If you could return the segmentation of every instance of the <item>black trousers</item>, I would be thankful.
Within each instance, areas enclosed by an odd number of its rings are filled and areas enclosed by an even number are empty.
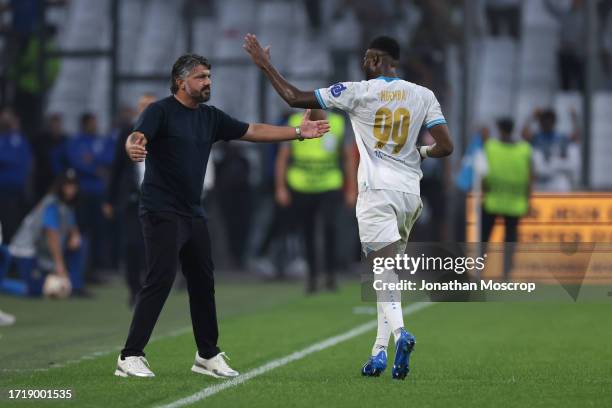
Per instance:
[[[513,264],[512,260],[515,251],[516,243],[518,239],[518,225],[520,217],[502,215],[498,215],[504,220],[505,228],[504,244],[503,275],[504,280],[509,279]],[[488,242],[498,214],[493,214],[489,213],[482,208],[481,237],[482,242]]]
[[[138,212],[138,203],[129,203],[125,209],[122,219],[122,224],[125,240],[123,250],[123,256],[126,268],[126,280],[130,293],[130,304],[135,304],[136,295],[140,290],[142,286],[141,281],[141,271],[142,267],[145,263],[144,254],[144,245],[141,226],[139,221]]]
[[[321,193],[312,193],[308,194],[291,191],[292,197],[292,209],[297,219],[296,220],[304,238],[306,253],[306,259],[309,269],[309,281],[313,282],[318,274],[317,257],[316,230],[317,220],[320,216],[323,221],[324,261],[324,270],[330,283],[334,278],[334,272],[336,252],[336,223],[338,215],[338,209],[341,204],[342,196],[340,190],[334,190]]]
[[[143,286],[137,296],[134,313],[125,347],[121,353],[122,357],[144,355],[144,349],[149,340],[160,313],[172,287],[179,261],[187,283],[193,329],[198,351],[201,357],[208,359],[219,353],[217,345],[218,335],[218,327],[216,313],[213,268],[210,239],[206,222],[203,218],[184,217],[170,212],[146,213],[141,219],[145,248],[147,275]]]

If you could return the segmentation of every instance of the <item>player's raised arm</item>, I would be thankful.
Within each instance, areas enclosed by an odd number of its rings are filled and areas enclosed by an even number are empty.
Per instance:
[[[256,123],[250,124],[245,134],[240,140],[255,142],[278,142],[299,139],[309,139],[321,137],[331,129],[327,120],[310,120],[311,111],[307,110],[299,127],[279,126],[275,126],[266,124]]]
[[[317,109],[324,108],[318,102],[314,91],[302,91],[297,88],[286,80],[276,69],[272,64],[270,60],[270,45],[265,49],[261,47],[255,35],[247,33],[243,47],[250,56],[253,61],[263,72],[267,77],[279,95],[287,102],[289,106],[296,108],[308,108]]]

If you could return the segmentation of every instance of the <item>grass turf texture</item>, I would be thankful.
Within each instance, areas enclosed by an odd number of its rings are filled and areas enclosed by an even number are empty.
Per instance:
[[[390,379],[390,365],[380,378],[362,378],[358,372],[369,353],[375,334],[375,330],[311,355],[214,395],[191,406],[222,407],[406,406],[421,407],[473,406],[558,407],[610,406],[612,402],[612,328],[610,324],[611,306],[599,304],[558,304],[449,303],[435,305],[405,317],[406,326],[416,335],[417,344],[412,361],[412,371],[405,382]],[[0,406],[106,406],[137,407],[170,403],[221,381],[190,372],[195,348],[191,331],[175,331],[189,325],[188,305],[184,293],[172,295],[155,332],[157,338],[146,348],[147,356],[156,375],[153,379],[118,378],[113,376],[117,354],[129,323],[130,314],[115,287],[97,291],[97,299],[62,302],[38,301],[0,297],[1,308],[18,315],[18,324],[0,330]],[[217,290],[221,333],[220,344],[232,359],[229,365],[244,372],[372,320],[375,316],[352,313],[355,306],[362,306],[358,284],[346,285],[340,293],[303,298],[297,285],[220,283]],[[72,389],[74,399],[64,401],[8,400],[8,389]],[[83,356],[90,358],[45,371],[10,371],[6,370],[43,368]],[[98,350],[115,350],[107,354],[92,356]]]

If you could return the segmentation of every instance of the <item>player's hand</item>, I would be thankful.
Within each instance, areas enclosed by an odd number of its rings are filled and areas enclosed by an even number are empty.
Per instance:
[[[301,136],[306,139],[317,138],[322,136],[330,131],[330,126],[328,120],[322,120],[312,121],[310,120],[311,110],[307,109],[300,124]]]
[[[278,205],[282,207],[288,207],[291,203],[291,195],[288,189],[286,188],[277,188],[275,192],[275,199]]]
[[[270,63],[270,45],[264,48],[262,48],[257,39],[255,35],[249,33],[245,36],[244,40],[245,40],[243,47],[250,56],[254,63],[260,68],[265,66]]]
[[[134,132],[126,139],[125,149],[128,155],[131,160],[137,162],[141,162],[145,160],[147,153],[145,146],[146,146],[147,140],[142,132]]]

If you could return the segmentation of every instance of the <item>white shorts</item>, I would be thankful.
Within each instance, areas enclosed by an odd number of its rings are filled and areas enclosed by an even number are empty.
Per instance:
[[[407,244],[410,232],[421,212],[423,204],[419,195],[390,190],[366,190],[359,192],[356,207],[356,214],[358,222],[360,239],[363,251],[366,256],[373,251],[377,251],[397,241],[397,253],[403,254]]]

